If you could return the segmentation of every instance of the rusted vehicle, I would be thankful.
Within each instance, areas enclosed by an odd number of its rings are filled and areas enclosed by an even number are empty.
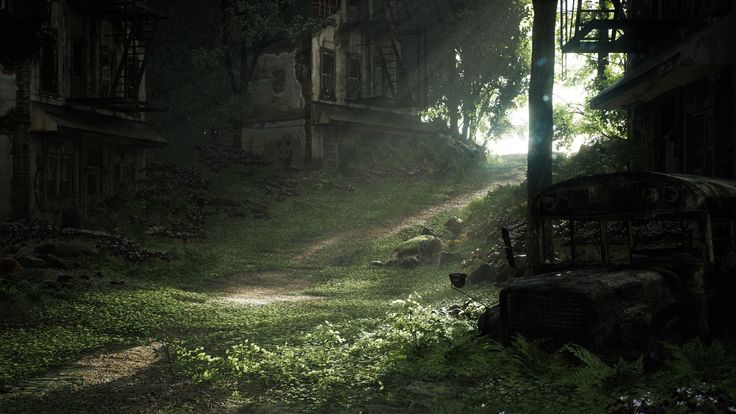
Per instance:
[[[517,334],[536,339],[551,339],[559,343],[575,342],[600,353],[639,354],[658,341],[682,341],[698,336],[705,338],[731,334],[736,320],[736,255],[734,251],[736,228],[736,181],[696,176],[647,172],[626,172],[576,178],[553,185],[542,192],[534,201],[532,207],[533,224],[540,230],[538,262],[530,265],[526,276],[518,278],[501,290],[498,308],[488,311],[492,321],[484,329],[493,331],[503,342]],[[553,243],[546,243],[544,227],[551,230]]]

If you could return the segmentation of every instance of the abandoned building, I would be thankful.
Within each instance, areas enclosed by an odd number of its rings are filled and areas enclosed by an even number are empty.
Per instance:
[[[596,53],[603,57],[610,53],[627,53],[627,68],[624,76],[591,100],[591,107],[602,109],[623,109],[627,111],[629,141],[649,150],[642,165],[633,166],[640,169],[731,178],[736,177],[736,161],[733,156],[736,143],[736,95],[733,90],[736,79],[736,50],[733,46],[736,38],[736,19],[733,0],[701,0],[697,1],[649,0],[612,1],[613,8],[599,7],[598,1],[564,0],[562,4],[563,52],[582,53]]]
[[[341,149],[364,140],[426,136],[431,129],[418,118],[416,108],[426,101],[428,54],[428,36],[426,12],[438,2],[419,3],[395,0],[312,0],[311,7],[313,14],[323,19],[324,27],[301,44],[262,54],[259,58],[249,92],[251,106],[247,109],[240,144],[244,150],[262,154],[268,160],[299,167],[308,166],[339,165]]]
[[[160,15],[145,6],[143,0],[0,0],[0,31],[4,40],[13,38],[13,42],[3,42],[0,58],[0,220],[25,218],[46,220],[65,225],[74,225],[84,220],[90,206],[139,176],[144,169],[146,148],[166,145],[166,141],[145,122],[145,112],[152,109],[145,101],[145,72],[148,54]]]

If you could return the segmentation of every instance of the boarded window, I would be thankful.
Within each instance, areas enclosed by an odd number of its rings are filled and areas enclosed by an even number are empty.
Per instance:
[[[361,62],[359,56],[355,55],[351,55],[348,60],[348,99],[356,99],[360,98],[361,92]]]
[[[41,89],[43,92],[55,94],[59,92],[58,85],[58,57],[57,53],[58,49],[57,44],[57,32],[52,32],[44,40],[42,44],[41,55]]]
[[[334,83],[335,63],[335,58],[334,51],[332,50],[323,49],[321,53],[321,77],[320,88],[322,97],[328,99],[335,99]]]

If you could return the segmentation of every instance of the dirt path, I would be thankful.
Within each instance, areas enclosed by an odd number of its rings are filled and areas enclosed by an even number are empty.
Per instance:
[[[332,235],[306,245],[297,250],[294,260],[298,262],[317,262],[324,258],[324,254],[336,246],[349,241],[353,242],[393,236],[407,228],[418,226],[435,216],[445,211],[464,207],[476,198],[485,196],[488,192],[499,186],[518,182],[522,179],[519,174],[512,177],[492,181],[481,189],[454,196],[449,199],[426,208],[414,214],[385,221],[377,224],[368,229],[357,229]],[[211,287],[212,291],[221,292],[220,299],[224,302],[236,305],[264,305],[280,302],[291,302],[317,300],[322,298],[303,294],[310,286],[303,275],[290,272],[277,271],[273,272],[239,274],[219,281]]]
[[[201,400],[201,392],[194,384],[174,380],[169,348],[160,342],[147,345],[130,347],[116,351],[103,351],[87,356],[68,366],[29,381],[21,388],[5,394],[5,398],[28,398],[41,395],[41,399],[35,399],[35,412],[104,412],[108,410],[118,412],[153,412],[174,402],[188,402],[196,392]],[[279,302],[317,300],[321,298],[304,294],[310,287],[307,278],[295,271],[277,271],[262,273],[249,273],[234,275],[214,283],[208,290],[217,293],[218,300],[227,305],[236,306],[259,306]],[[417,225],[445,211],[465,206],[476,197],[481,197],[497,186],[517,182],[521,179],[516,177],[493,181],[479,190],[459,195],[408,216],[398,218],[378,224],[369,229],[356,229],[351,232],[336,234],[306,245],[298,250],[296,260],[314,262],[321,259],[334,246],[348,240],[363,240],[392,236],[405,229]],[[206,396],[211,404],[203,412],[218,412],[229,411],[227,406],[221,405],[227,400],[226,395],[217,395],[217,390]],[[101,411],[101,406],[86,406],[103,400],[107,408]],[[4,398],[0,394],[0,406]]]
[[[485,196],[490,191],[499,186],[518,182],[522,179],[518,176],[509,179],[495,180],[481,189],[456,196],[444,202],[433,205],[415,214],[390,220],[376,225],[369,229],[333,235],[308,245],[301,253],[296,256],[296,260],[307,261],[319,256],[323,252],[347,240],[366,240],[384,237],[389,237],[397,234],[407,228],[421,225],[422,223],[443,212],[452,209],[461,208],[469,204],[473,199]]]

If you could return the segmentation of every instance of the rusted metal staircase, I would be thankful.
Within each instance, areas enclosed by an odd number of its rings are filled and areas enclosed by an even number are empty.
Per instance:
[[[404,65],[398,39],[401,25],[410,20],[411,17],[408,2],[399,0],[385,0],[384,5],[386,9],[382,11],[381,15],[385,20],[387,30],[376,33],[374,37],[376,45],[384,71],[384,75],[390,90],[391,96],[399,103],[408,104],[412,104],[415,100],[408,82],[408,71]]]
[[[105,17],[114,23],[115,32],[107,36],[119,39],[122,46],[122,52],[115,68],[111,86],[108,95],[80,100],[85,103],[125,112],[140,112],[152,110],[158,110],[145,104],[141,98],[141,86],[150,57],[150,53],[159,23],[163,16],[149,7],[146,0],[78,0],[77,2],[94,14]]]

